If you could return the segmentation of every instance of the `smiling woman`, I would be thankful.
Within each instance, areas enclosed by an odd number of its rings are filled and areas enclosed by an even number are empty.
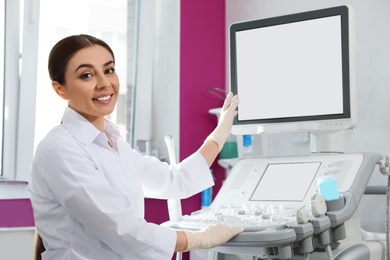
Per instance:
[[[217,224],[197,232],[187,231],[178,231],[149,222],[144,219],[144,197],[161,199],[176,198],[188,198],[214,184],[209,168],[214,162],[229,134],[239,101],[232,93],[228,93],[221,111],[220,121],[214,130],[205,140],[198,150],[178,164],[169,165],[151,156],[144,156],[132,148],[120,135],[118,127],[107,117],[114,109],[119,91],[119,81],[114,68],[114,57],[110,48],[103,40],[85,34],[69,36],[59,41],[52,49],[49,56],[49,73],[55,93],[68,102],[62,123],[54,127],[44,138],[37,147],[34,157],[29,185],[29,192],[34,212],[35,225],[41,237],[46,250],[42,255],[43,259],[124,259],[170,259],[174,253],[199,249],[207,249],[224,243],[244,229],[236,227]]]

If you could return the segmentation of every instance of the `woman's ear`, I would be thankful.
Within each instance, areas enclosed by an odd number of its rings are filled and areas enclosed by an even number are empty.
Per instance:
[[[65,100],[69,99],[67,97],[67,96],[64,91],[64,86],[62,86],[59,82],[55,81],[52,81],[52,86],[54,90],[58,95],[59,96]]]

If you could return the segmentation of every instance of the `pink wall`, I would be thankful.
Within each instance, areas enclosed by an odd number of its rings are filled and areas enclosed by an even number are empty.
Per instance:
[[[31,203],[29,199],[0,199],[0,228],[7,227],[5,228],[16,227],[34,227],[34,220],[32,208]]]
[[[208,135],[213,130],[217,123],[217,117],[208,113],[209,109],[222,106],[223,101],[210,94],[208,90],[217,87],[224,89],[226,88],[225,71],[225,0],[201,0],[191,1],[183,0],[181,3],[180,70],[180,160],[184,159],[198,149]],[[213,172],[216,178],[216,184],[213,190],[215,196],[221,185],[221,181],[224,177],[225,171],[215,162],[213,166]],[[183,212],[190,212],[200,208],[200,197],[196,196],[189,199],[183,203]]]
[[[30,200],[25,196],[25,191],[27,188],[27,182],[21,181],[7,181],[3,178],[0,182],[0,190],[4,190],[5,193],[11,189],[14,189],[15,197],[5,198],[0,198],[0,228],[23,227],[34,227],[34,219],[32,207]]]
[[[223,101],[210,94],[208,90],[217,87],[224,89],[226,88],[225,71],[225,0],[198,0],[194,1],[182,0],[181,5],[180,58],[180,160],[184,159],[198,149],[208,135],[215,127],[217,123],[217,117],[208,113],[209,109],[222,106]],[[188,214],[200,208],[200,195],[196,195],[182,202],[183,214]],[[215,162],[212,167],[214,175],[216,179],[216,184],[213,188],[213,195],[217,194],[225,175],[225,170]],[[186,254],[183,258],[188,259]]]
[[[193,1],[181,0],[180,62],[180,160],[182,160],[190,155],[199,148],[209,133],[211,133],[217,123],[217,117],[208,113],[209,109],[222,106],[223,100],[217,98],[207,91],[216,87],[226,89],[225,70],[225,0],[199,0]],[[162,204],[161,201],[147,200],[146,205],[146,216],[147,220],[159,223],[168,215],[165,200]],[[200,208],[200,194],[186,200],[182,201],[183,210],[183,214],[187,214]],[[213,195],[217,194],[225,175],[225,170],[215,162],[212,167],[214,175],[216,178],[216,185],[214,186]],[[159,212],[158,216],[155,212]]]

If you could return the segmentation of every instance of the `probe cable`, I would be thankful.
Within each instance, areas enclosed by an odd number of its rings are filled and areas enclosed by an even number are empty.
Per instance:
[[[329,260],[334,260],[334,259],[332,251],[330,244],[329,244],[327,245],[326,245],[325,249],[327,253],[327,257],[328,255]]]
[[[379,165],[380,171],[384,176],[388,176],[387,192],[386,199],[386,217],[385,223],[386,243],[386,260],[390,260],[390,256],[389,227],[389,214],[390,194],[390,157],[388,154],[385,161],[381,160],[378,161]]]

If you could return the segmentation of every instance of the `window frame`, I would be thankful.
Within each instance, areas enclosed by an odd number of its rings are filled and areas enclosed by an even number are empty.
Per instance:
[[[27,181],[30,177],[30,169],[33,155],[34,141],[35,102],[36,84],[36,76],[39,28],[39,10],[40,0],[34,0],[22,1],[16,0],[5,0],[5,40],[4,51],[5,55],[4,60],[4,90],[3,134],[2,159],[2,177],[11,180],[20,180]],[[20,26],[21,17],[20,12],[23,7],[23,27]],[[23,33],[22,51],[20,48],[20,40]]]
[[[18,99],[19,85],[20,43],[19,45],[20,33],[20,1],[5,0],[5,13],[4,36],[4,65],[7,64],[4,68],[3,105],[3,116],[2,157],[2,176],[7,179],[15,179],[16,167],[16,130]]]

